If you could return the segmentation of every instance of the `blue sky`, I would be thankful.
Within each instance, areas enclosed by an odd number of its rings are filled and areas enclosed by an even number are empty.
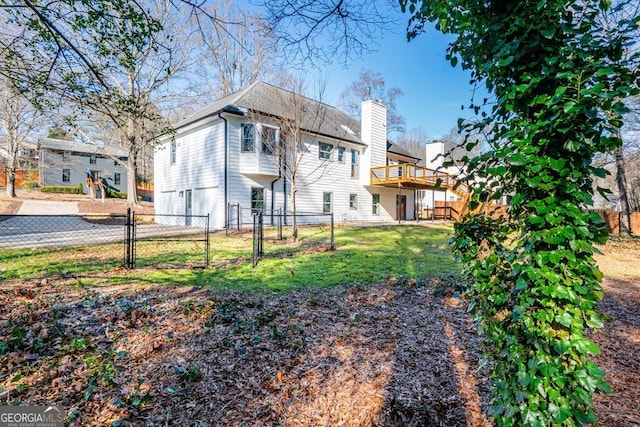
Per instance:
[[[422,128],[428,136],[435,139],[444,134],[457,125],[458,117],[471,118],[474,114],[466,108],[461,110],[462,105],[468,106],[474,89],[469,83],[469,73],[464,71],[458,66],[453,68],[445,58],[445,53],[449,38],[434,30],[430,30],[407,43],[405,32],[407,15],[402,15],[394,33],[387,32],[374,53],[366,54],[360,59],[351,61],[346,69],[341,65],[332,66],[322,72],[327,78],[328,84],[326,100],[329,104],[336,105],[344,88],[359,78],[360,70],[367,69],[380,73],[385,77],[386,88],[399,87],[405,94],[397,102],[397,112],[406,118],[407,130],[414,128]],[[476,99],[482,100],[485,95],[484,89],[476,92]]]

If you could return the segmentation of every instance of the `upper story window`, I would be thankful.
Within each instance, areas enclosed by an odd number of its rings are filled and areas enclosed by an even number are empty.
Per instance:
[[[345,151],[346,151],[345,147],[338,147],[338,160],[340,163],[344,163],[345,159]]]
[[[95,155],[91,155],[90,158],[90,164],[96,164],[97,162],[97,156]]]
[[[241,124],[241,152],[255,152],[255,128],[253,124]]]
[[[331,157],[331,153],[333,149],[333,145],[325,143],[319,142],[319,159],[330,159]]]
[[[70,160],[70,152],[66,151],[63,151],[62,154],[62,161],[65,162],[69,162]]]
[[[176,153],[177,149],[176,142],[174,141],[171,142],[170,151],[170,164],[172,165],[176,163]]]
[[[276,149],[277,139],[277,129],[272,127],[262,126],[261,138],[262,146],[262,153],[269,155],[273,155],[274,150]]]
[[[359,174],[359,151],[351,149],[351,177],[354,178],[358,178]]]

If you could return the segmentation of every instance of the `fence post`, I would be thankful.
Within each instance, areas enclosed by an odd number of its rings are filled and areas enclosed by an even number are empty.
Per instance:
[[[242,237],[242,223],[241,218],[242,214],[242,210],[239,204],[237,206],[237,225],[240,237]]]
[[[207,268],[210,264],[210,214],[207,214],[206,218],[205,235],[205,265]]]
[[[331,220],[330,239],[330,248],[332,251],[335,250],[334,237],[334,215],[335,214],[331,213]]]
[[[259,230],[258,255],[261,256],[265,253],[263,251],[264,233],[264,217],[262,212],[259,212],[258,217]]]
[[[129,269],[130,263],[130,212],[131,208],[127,208],[125,223],[124,238],[124,267]]]
[[[281,240],[283,239],[283,223],[282,212],[282,208],[278,208],[278,239]]]

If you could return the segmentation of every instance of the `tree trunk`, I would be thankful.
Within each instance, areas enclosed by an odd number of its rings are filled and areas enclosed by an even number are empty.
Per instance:
[[[7,166],[6,171],[6,196],[10,198],[16,198],[15,187],[15,176],[16,178],[15,170],[14,168]]]
[[[127,163],[127,206],[139,206],[137,195],[137,178],[136,174],[137,170],[137,151],[135,148],[129,150],[129,157]]]
[[[297,242],[298,234],[297,224],[296,211],[296,195],[295,182],[291,182],[291,191],[292,213],[292,236],[293,242]]]
[[[616,181],[620,199],[620,207],[621,211],[620,220],[620,234],[630,234],[630,218],[631,212],[629,202],[627,181],[626,180],[626,171],[624,154],[621,146],[615,149],[614,154],[616,166]],[[618,136],[620,136],[618,130]]]

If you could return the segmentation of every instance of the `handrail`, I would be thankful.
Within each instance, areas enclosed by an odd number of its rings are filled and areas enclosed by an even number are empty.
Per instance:
[[[465,197],[469,192],[467,184],[453,177],[445,172],[439,171],[416,165],[406,164],[389,165],[376,167],[372,167],[370,171],[371,183],[376,184],[407,183],[420,184],[431,187],[437,187],[444,190],[448,190],[452,191],[459,196]]]

